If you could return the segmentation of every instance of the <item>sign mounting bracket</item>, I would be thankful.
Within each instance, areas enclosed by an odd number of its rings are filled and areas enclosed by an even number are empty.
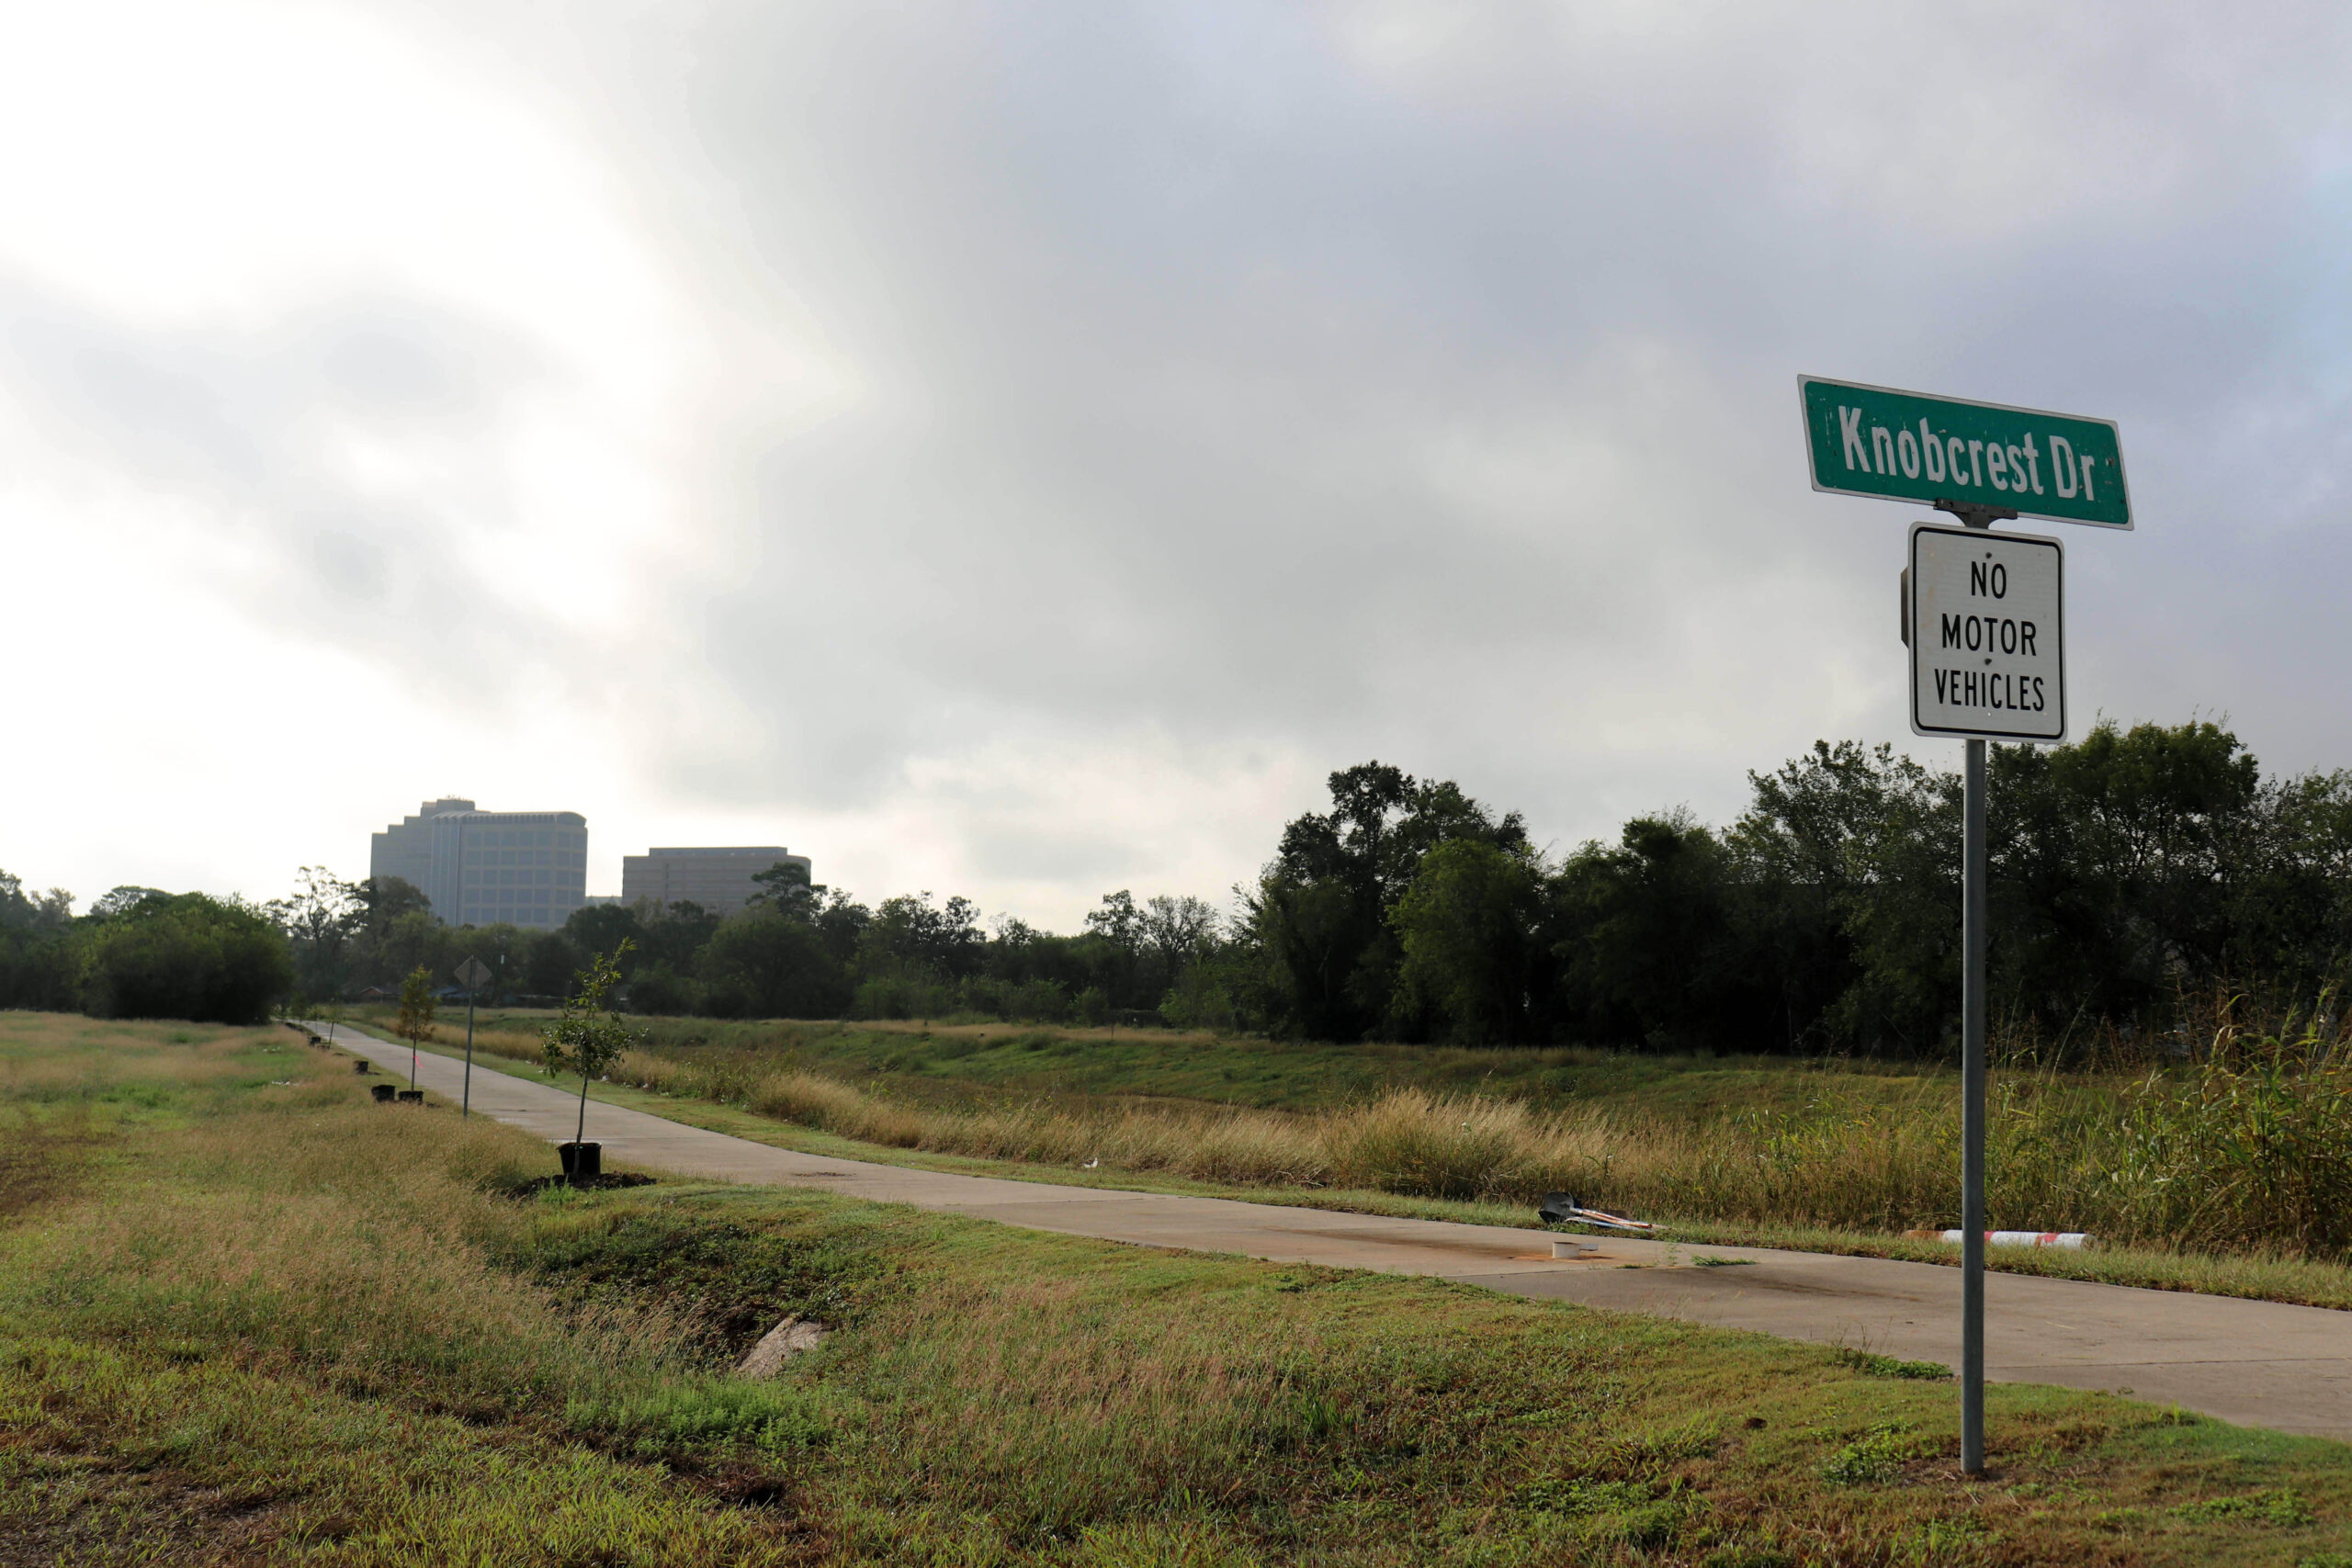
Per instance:
[[[1936,499],[1931,503],[1932,509],[1949,513],[1960,519],[1964,525],[1973,529],[1988,529],[1995,522],[2015,520],[2020,516],[2016,510],[1998,507],[1991,504],[1969,502],[1948,499]]]

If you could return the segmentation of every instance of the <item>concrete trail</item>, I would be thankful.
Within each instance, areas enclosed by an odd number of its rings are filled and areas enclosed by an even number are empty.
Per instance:
[[[1938,1265],[1764,1249],[1611,1239],[1576,1261],[1552,1258],[1548,1233],[943,1173],[792,1152],[591,1100],[585,1127],[610,1162],[735,1182],[813,1187],[863,1199],[963,1213],[1027,1228],[1158,1247],[1440,1278],[1533,1298],[1571,1302],[1863,1348],[1905,1359],[1959,1362],[1960,1271]],[[2249,1426],[2352,1440],[2352,1312],[1993,1272],[1985,1278],[1987,1377],[2118,1392]],[[577,1093],[477,1066],[471,1077],[474,1110],[557,1143],[573,1135]],[[417,1083],[455,1105],[460,1094],[461,1061],[420,1053]],[[335,1043],[407,1077],[408,1048],[338,1029]],[[1741,1267],[1690,1268],[1696,1255],[1744,1260]]]

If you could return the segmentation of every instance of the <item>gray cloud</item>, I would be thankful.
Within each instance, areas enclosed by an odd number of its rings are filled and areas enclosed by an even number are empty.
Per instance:
[[[1424,47],[1347,49],[1348,8],[1322,27],[1257,10],[1084,6],[967,12],[959,25],[866,7],[720,8],[705,16],[674,119],[694,133],[671,148],[740,201],[744,244],[870,378],[868,403],[819,434],[749,444],[763,566],[713,609],[713,665],[758,710],[793,714],[798,790],[868,789],[908,750],[1144,721],[1197,739],[1277,739],[1339,763],[1376,749],[1476,779],[1582,831],[1645,793],[1727,807],[1745,766],[1822,731],[1893,732],[1897,661],[1882,623],[1901,517],[1810,496],[1801,482],[1791,382],[1801,367],[2116,415],[2125,422],[2146,534],[2076,542],[2082,568],[2150,609],[2241,587],[2258,601],[2301,575],[2222,541],[2302,529],[2331,513],[2338,400],[2312,383],[2341,360],[2341,332],[2311,333],[2333,295],[2342,193],[2321,171],[2343,142],[2343,23],[2318,8],[2267,35],[2188,8],[2148,16],[2123,39],[2087,14],[2027,9],[1945,18],[1740,7],[1688,27],[1630,13],[1448,27],[1459,7],[1428,7]],[[2226,700],[2261,739],[2277,722],[2253,692],[2214,690],[2233,635],[2087,657],[2109,712],[2168,718]]]
[[[126,326],[24,285],[0,288],[0,370],[7,390],[65,447],[102,468],[199,505],[187,525],[206,528],[222,552],[254,550],[269,567],[258,576],[225,577],[214,586],[256,616],[300,616],[313,639],[384,661],[417,684],[495,706],[508,682],[578,666],[574,637],[487,570],[480,547],[517,520],[504,465],[511,403],[546,373],[514,336],[417,300],[353,298],[297,309],[258,326],[160,333]],[[355,440],[432,478],[370,484],[346,460]]]
[[[557,372],[501,326],[404,299],[351,299],[251,329],[161,339],[24,296],[6,306],[18,388],[116,465],[223,500],[280,553],[283,591],[336,604],[340,637],[424,682],[529,671],[644,729],[644,788],[665,800],[792,816],[932,811],[963,839],[932,882],[1081,892],[1182,874],[1207,892],[1253,866],[1319,771],[1377,754],[1526,809],[1541,833],[1570,840],[1655,805],[1736,810],[1743,778],[1824,733],[1909,741],[1889,606],[1905,511],[1810,494],[1802,475],[1793,377],[1808,371],[2119,417],[2143,529],[2125,538],[2071,530],[2079,724],[2225,711],[2275,765],[2352,762],[2352,722],[2331,691],[2352,636],[2333,604],[2352,557],[2342,517],[2352,323],[2341,302],[2352,175],[2340,8],[1982,6],[1944,13],[1856,7],[876,6],[731,4],[580,12],[447,10],[438,44],[500,61],[517,92],[598,146],[617,192],[718,344],[700,436],[670,475],[688,499],[677,570],[647,578],[616,660],[465,565],[464,527],[513,511],[499,465],[514,400]],[[431,457],[448,482],[388,505],[320,456],[347,429]],[[1174,863],[1183,775],[1295,778],[1291,805],[1209,825]],[[1057,828],[1057,787],[1080,775],[1131,807]],[[1007,802],[954,760],[1026,759]]]

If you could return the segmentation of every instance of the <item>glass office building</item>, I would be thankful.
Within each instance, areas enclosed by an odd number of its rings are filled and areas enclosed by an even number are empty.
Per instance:
[[[370,874],[403,876],[424,891],[435,915],[450,924],[479,925],[504,922],[530,929],[554,930],[583,904],[587,834],[584,818],[573,812],[492,812],[477,810],[472,801],[451,797],[425,804],[419,813],[373,836]]]

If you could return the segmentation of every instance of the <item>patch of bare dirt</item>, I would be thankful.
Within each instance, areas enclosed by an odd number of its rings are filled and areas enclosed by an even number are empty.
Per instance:
[[[99,1138],[88,1126],[86,1112],[42,1122],[23,1110],[0,1139],[0,1223],[15,1218],[33,1209],[65,1197],[74,1190]]]
[[[133,1561],[164,1568],[216,1568],[264,1561],[290,1525],[290,1506],[276,1498],[228,1495],[168,1468],[147,1470],[114,1466],[88,1456],[50,1452],[22,1457],[10,1486],[16,1516],[0,1534],[0,1568],[49,1568],[59,1562]]]

